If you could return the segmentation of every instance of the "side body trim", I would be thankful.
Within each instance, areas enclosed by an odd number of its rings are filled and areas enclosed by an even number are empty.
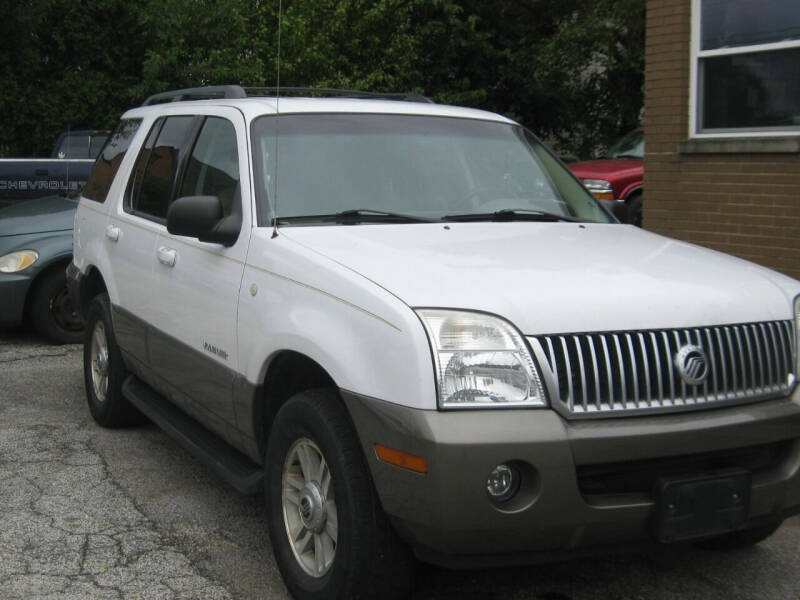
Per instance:
[[[155,328],[137,316],[118,305],[112,305],[112,316],[115,334],[128,368],[146,382],[170,402],[254,460],[260,460],[251,419],[241,418],[237,421],[234,409],[234,389],[238,399],[244,397],[245,404],[252,406],[255,396],[256,386],[241,383],[243,377],[235,371],[222,364],[211,355],[195,349]],[[247,426],[240,430],[242,423]]]

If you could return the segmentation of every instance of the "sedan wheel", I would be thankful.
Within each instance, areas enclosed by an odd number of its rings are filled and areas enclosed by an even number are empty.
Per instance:
[[[82,320],[73,306],[67,290],[65,273],[61,267],[50,270],[39,276],[35,283],[31,293],[31,297],[27,308],[34,326],[39,333],[50,341],[58,344],[71,343],[80,343],[84,336]]]

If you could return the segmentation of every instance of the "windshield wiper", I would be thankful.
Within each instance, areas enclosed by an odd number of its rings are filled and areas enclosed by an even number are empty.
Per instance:
[[[643,157],[638,155],[630,154],[618,154],[613,157],[613,158],[618,159],[628,159],[643,160]]]
[[[502,209],[497,211],[484,213],[468,213],[447,215],[442,218],[443,221],[524,221],[549,222],[565,221],[570,222],[580,222],[580,220],[573,217],[551,213],[544,211],[525,209]]]
[[[433,222],[433,219],[426,218],[412,215],[369,209],[351,209],[334,213],[278,217],[278,223],[307,222],[333,222],[345,224],[354,224],[366,222],[387,223],[424,223]]]

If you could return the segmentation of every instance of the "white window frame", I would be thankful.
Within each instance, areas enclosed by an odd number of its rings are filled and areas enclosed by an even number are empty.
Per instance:
[[[800,40],[795,40],[722,48],[710,50],[700,50],[701,22],[701,0],[692,0],[691,29],[689,116],[689,138],[704,139],[770,137],[800,137],[800,129],[796,128],[789,130],[763,130],[756,128],[742,128],[736,131],[716,132],[699,132],[699,109],[698,105],[699,85],[699,61],[704,58],[738,54],[744,54],[794,48],[800,48]]]

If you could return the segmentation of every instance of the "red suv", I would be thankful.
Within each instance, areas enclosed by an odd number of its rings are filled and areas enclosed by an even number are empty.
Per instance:
[[[611,146],[606,158],[591,161],[572,163],[567,165],[597,199],[617,200],[627,205],[627,222],[638,226],[642,226],[644,132],[640,128],[628,133]]]

